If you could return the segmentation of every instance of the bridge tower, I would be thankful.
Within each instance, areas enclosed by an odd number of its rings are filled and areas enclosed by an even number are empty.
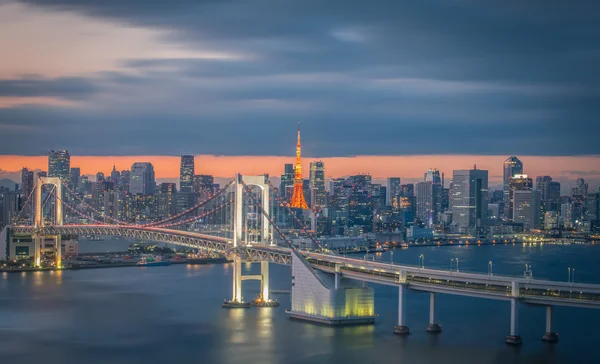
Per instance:
[[[62,183],[59,177],[43,177],[39,176],[35,186],[34,197],[35,208],[34,211],[34,227],[36,232],[33,234],[32,238],[34,242],[34,265],[39,266],[41,263],[41,246],[46,237],[52,237],[55,242],[55,247],[56,267],[60,267],[62,263],[61,250],[61,235],[55,235],[47,236],[42,233],[45,223],[42,211],[42,187],[45,185],[54,185],[54,192],[57,197],[55,200],[55,225],[63,225]]]
[[[261,189],[262,197],[260,203],[265,211],[269,210],[270,187],[268,177],[268,175],[256,176],[245,176],[240,174],[236,174],[235,179],[235,197],[234,220],[233,243],[234,247],[238,248],[249,244],[246,232],[246,241],[244,241],[243,226],[244,211],[243,207],[244,185],[249,186],[256,186]],[[242,297],[241,288],[243,280],[260,280],[261,284],[261,291],[257,299],[253,303],[263,306],[274,306],[276,302],[271,302],[269,291],[269,265],[268,261],[261,261],[261,274],[243,276],[242,271],[241,258],[237,255],[234,259],[233,270],[233,296],[231,301],[224,303],[223,307],[228,308],[245,308],[250,306],[250,303],[244,302]],[[267,216],[261,214],[261,237],[258,243],[262,246],[270,246],[274,245],[271,238],[270,231],[270,222]]]

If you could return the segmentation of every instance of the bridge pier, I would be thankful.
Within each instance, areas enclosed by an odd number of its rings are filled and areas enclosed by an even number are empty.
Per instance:
[[[261,261],[261,277],[262,275],[261,284],[261,292],[263,300],[267,301],[270,299],[269,294],[269,262],[267,261]]]
[[[506,343],[513,345],[518,345],[522,344],[522,339],[518,333],[519,309],[518,302],[517,298],[513,297],[511,300],[510,335],[506,337]]]
[[[55,244],[55,267],[57,268],[61,268],[62,266],[62,247],[61,236],[57,234],[54,238]]]
[[[546,306],[546,328],[544,336],[543,334],[542,340],[547,342],[551,342],[553,343],[558,341],[558,334],[552,331],[552,322],[553,310],[553,306]]]
[[[436,297],[434,292],[430,292],[430,311],[429,324],[426,330],[428,332],[433,333],[437,333],[441,332],[441,327],[440,325],[436,323],[435,316],[435,301]]]
[[[406,326],[406,317],[405,313],[406,299],[406,287],[403,283],[399,285],[398,309],[398,324],[394,328],[394,334],[401,335],[408,335],[410,332],[408,326]]]
[[[241,257],[235,256],[233,264],[233,292],[231,301],[225,301],[222,306],[224,308],[249,308],[251,303],[247,302],[243,302],[241,290],[242,280],[242,276]]]
[[[34,266],[39,267],[41,264],[41,240],[42,240],[39,235],[36,234],[32,236],[32,238],[34,246]]]

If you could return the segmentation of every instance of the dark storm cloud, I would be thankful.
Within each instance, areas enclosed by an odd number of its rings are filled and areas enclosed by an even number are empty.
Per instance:
[[[97,94],[115,95],[114,100],[102,102],[88,109],[43,111],[23,109],[0,109],[0,124],[5,120],[30,126],[38,131],[37,152],[16,143],[22,131],[14,130],[0,137],[3,153],[41,154],[59,144],[81,154],[168,154],[191,153],[230,154],[289,154],[293,144],[295,122],[302,121],[307,153],[316,156],[371,154],[416,154],[457,153],[563,155],[600,153],[595,137],[600,132],[599,121],[600,74],[597,65],[600,60],[600,5],[594,1],[452,1],[358,1],[348,0],[165,1],[117,0],[91,1],[61,0],[35,0],[27,2],[48,10],[68,10],[129,25],[170,30],[169,40],[197,49],[207,48],[233,52],[247,57],[240,60],[174,59],[131,59],[122,61],[125,72],[104,73],[89,79],[70,80],[72,88],[49,84],[19,86],[19,80],[0,81],[0,95],[16,95],[38,87],[46,96],[80,94],[96,90]],[[84,134],[72,126],[86,124]]]

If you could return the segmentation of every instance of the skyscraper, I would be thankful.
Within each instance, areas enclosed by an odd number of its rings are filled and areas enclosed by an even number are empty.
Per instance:
[[[26,167],[22,169],[21,182],[21,195],[25,197],[22,198],[26,200],[31,193],[33,189],[34,184],[34,173],[33,171],[29,171]],[[23,203],[25,202],[23,199]]]
[[[431,226],[434,222],[434,205],[435,207],[433,188],[433,181],[427,181],[425,182],[419,182],[415,185],[416,207],[416,217],[426,226]]]
[[[293,187],[294,181],[294,168],[293,164],[284,164],[284,172],[281,176],[280,191],[280,196],[285,199],[289,199],[291,195]]]
[[[503,168],[503,186],[505,203],[509,200],[509,184],[510,180],[513,176],[523,174],[523,164],[516,156],[512,156],[504,161]],[[506,216],[511,213],[505,213]],[[505,207],[508,208],[508,206]]]
[[[159,188],[158,199],[158,217],[162,219],[170,217],[175,215],[177,206],[176,193],[177,192],[175,183],[162,183]]]
[[[207,195],[212,193],[213,191],[214,177],[211,175],[195,175],[193,178],[193,192],[198,194]],[[186,191],[181,191],[184,192]]]
[[[533,190],[533,180],[524,174],[517,174],[509,179],[509,185],[507,202],[505,205],[505,216],[511,221],[515,221],[513,220],[514,206],[514,191],[521,190]]]
[[[535,188],[538,194],[543,212],[543,217],[546,211],[559,211],[560,197],[560,183],[552,180],[552,177],[548,176],[537,176],[536,179],[536,184]]]
[[[180,190],[183,192],[190,192],[193,190],[193,186],[195,169],[195,163],[193,155],[181,155],[180,174]]]
[[[309,180],[311,195],[311,204],[313,208],[317,207],[322,208],[326,206],[325,173],[323,161],[314,161],[310,163],[310,178]],[[315,201],[312,201],[313,196]]]
[[[70,169],[70,154],[68,150],[57,151],[51,150],[48,157],[48,177],[58,177],[64,182],[68,183],[69,179]]]
[[[297,145],[296,148],[296,159],[294,179],[294,188],[293,193],[290,200],[290,206],[294,208],[307,209],[309,208],[305,200],[303,189],[302,167],[301,164],[301,152],[300,131],[300,127],[298,123]]]
[[[401,178],[397,177],[389,177],[387,180],[386,202],[390,207],[392,204],[392,199],[400,194]]]
[[[150,162],[136,162],[131,166],[129,192],[133,195],[139,194],[146,195],[150,195],[154,193],[155,187],[155,176],[153,166]]]
[[[79,184],[81,176],[81,172],[79,167],[72,167],[70,171],[70,175],[69,179],[70,187],[73,191],[77,191],[79,188]]]
[[[473,169],[471,170],[455,170],[453,173],[451,196],[451,204],[452,218],[461,232],[467,233],[475,230],[487,216],[488,206],[488,170],[481,170]]]
[[[513,222],[523,224],[525,230],[531,230],[529,229],[540,227],[541,223],[539,212],[539,196],[536,190],[528,189],[524,189],[522,190],[514,190],[512,194],[513,213]]]
[[[442,185],[442,180],[440,176],[440,173],[438,169],[431,169],[431,168],[425,173],[424,177],[424,181],[427,182],[431,182]]]
[[[114,163],[113,168],[113,169],[111,172],[111,182],[113,183],[115,191],[118,188],[120,180],[120,176],[121,176],[120,172],[116,170],[116,166]]]

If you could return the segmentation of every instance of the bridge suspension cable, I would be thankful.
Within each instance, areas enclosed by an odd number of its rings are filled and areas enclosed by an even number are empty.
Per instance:
[[[221,189],[215,193],[210,195],[208,198],[200,202],[194,206],[173,216],[163,220],[156,222],[146,224],[138,225],[136,226],[143,227],[151,227],[164,224],[177,219],[189,213],[194,211],[215,199],[223,193],[228,188],[232,185],[234,181],[233,180],[228,183]]]
[[[302,222],[296,215],[289,205],[289,203],[283,200],[279,197],[274,194],[276,201],[282,206],[286,207],[287,210],[290,214],[296,221],[300,227],[301,232],[305,234],[315,245],[317,248],[322,250],[323,248],[320,242],[307,230],[303,227],[303,223]],[[274,189],[275,188],[269,180],[268,182],[269,186]]]
[[[31,199],[31,207],[30,212],[33,208],[33,201],[32,197],[35,190],[35,188],[31,188],[33,189],[30,191],[29,195],[26,200],[23,204],[19,212],[15,218],[13,218],[13,224],[16,225]]]
[[[106,223],[106,219],[107,219],[114,222],[118,225],[130,225],[130,224],[126,222],[103,214],[99,211],[88,204],[82,199],[73,191],[65,184],[64,184],[61,179],[61,183],[71,195],[75,197],[75,199],[89,209],[94,212],[99,216],[100,216],[104,219],[104,223]],[[63,204],[65,204],[64,201]]]
[[[105,222],[104,221],[100,221],[86,215],[81,212],[62,200],[57,194],[56,198],[65,206],[70,210],[78,215],[83,218],[91,221],[99,225],[105,224]]]
[[[231,199],[224,203],[216,206],[212,209],[204,212],[198,216],[194,216],[186,220],[184,220],[167,224],[163,224],[152,226],[144,226],[150,228],[163,228],[179,226],[193,222],[213,214],[230,205],[233,201]]]

